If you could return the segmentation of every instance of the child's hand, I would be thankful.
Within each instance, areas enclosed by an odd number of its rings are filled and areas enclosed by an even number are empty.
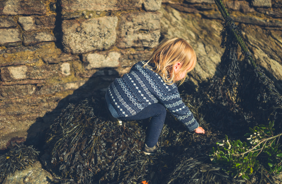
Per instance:
[[[194,133],[201,134],[205,134],[205,130],[201,127],[196,128],[194,131],[196,132]]]

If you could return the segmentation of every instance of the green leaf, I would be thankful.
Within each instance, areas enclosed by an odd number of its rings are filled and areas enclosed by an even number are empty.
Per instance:
[[[273,167],[273,164],[272,163],[268,163],[269,168],[270,167]]]
[[[277,171],[280,172],[282,171],[282,166],[278,167]]]
[[[270,156],[272,156],[270,152],[266,151],[265,152]]]
[[[246,175],[242,175],[242,178],[245,179],[249,180],[249,177]]]
[[[282,157],[282,153],[280,153],[275,156],[279,157]]]

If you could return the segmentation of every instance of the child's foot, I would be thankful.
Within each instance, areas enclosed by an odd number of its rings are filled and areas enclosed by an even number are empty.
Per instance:
[[[159,146],[159,143],[156,144],[156,145],[152,147],[148,147],[146,143],[144,149],[143,153],[146,155],[151,155],[155,154],[155,153],[157,150]]]

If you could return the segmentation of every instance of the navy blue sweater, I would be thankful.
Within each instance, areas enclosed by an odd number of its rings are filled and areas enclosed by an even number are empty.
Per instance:
[[[148,106],[154,103],[160,103],[164,105],[178,120],[185,124],[190,131],[192,131],[198,127],[198,123],[189,109],[183,102],[181,98],[176,84],[169,85],[164,82],[162,78],[158,74],[153,71],[150,65],[143,67],[146,61],[140,61],[134,65],[131,69],[129,73],[125,74],[122,78],[118,78],[109,86],[106,94],[106,98],[112,106],[119,117],[129,117],[135,115]]]

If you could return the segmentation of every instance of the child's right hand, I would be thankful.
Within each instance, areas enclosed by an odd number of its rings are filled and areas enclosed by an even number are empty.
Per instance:
[[[201,127],[196,128],[194,131],[196,132],[194,133],[201,134],[205,134],[205,130]]]

